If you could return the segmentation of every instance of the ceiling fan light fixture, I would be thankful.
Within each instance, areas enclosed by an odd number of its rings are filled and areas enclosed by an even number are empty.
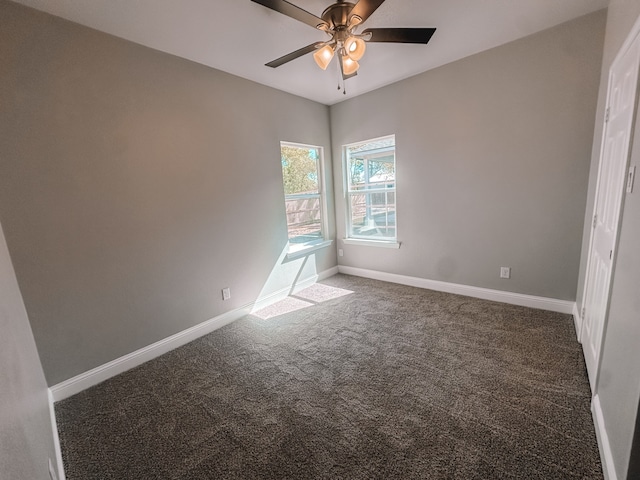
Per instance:
[[[351,36],[346,40],[345,44],[345,48],[346,52],[351,59],[355,61],[360,60],[363,56],[365,52],[366,48],[366,42],[362,39],[357,37]]]
[[[326,70],[334,55],[334,50],[330,45],[326,45],[318,50],[313,54],[314,59],[316,63],[321,69]]]
[[[357,61],[353,60],[349,55],[342,55],[342,70],[345,76],[349,76],[355,73],[359,69],[359,65]]]
[[[382,43],[425,44],[429,42],[436,30],[435,28],[412,27],[368,28],[358,34],[360,26],[368,21],[369,18],[386,0],[336,0],[323,11],[321,16],[317,16],[295,5],[292,0],[250,0],[253,2],[324,32],[329,36],[330,40],[314,42],[265,64],[265,66],[276,68],[312,52],[314,60],[321,69],[326,70],[334,57],[337,56],[337,62],[343,82],[356,75],[359,68],[358,62],[363,58],[367,42]]]
[[[354,27],[362,23],[363,21],[363,19],[359,16],[354,14],[354,15],[351,16],[349,20],[349,25],[350,27]]]

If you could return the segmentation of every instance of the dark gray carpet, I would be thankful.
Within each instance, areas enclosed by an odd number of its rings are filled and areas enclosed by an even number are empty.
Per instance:
[[[590,394],[583,359],[570,316],[341,275],[337,275],[278,305],[243,319],[55,405],[67,479],[520,479],[603,478],[589,406]],[[284,314],[294,307],[307,307]]]

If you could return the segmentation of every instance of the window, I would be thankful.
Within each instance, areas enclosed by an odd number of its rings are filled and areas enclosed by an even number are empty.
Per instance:
[[[323,153],[320,147],[281,142],[281,158],[284,188],[289,247],[289,253],[303,249],[307,246],[321,244],[324,240],[326,229],[323,186],[322,181],[322,169]]]
[[[346,176],[347,216],[347,239],[358,239],[397,244],[396,213],[395,152],[395,135],[384,137],[344,146],[346,164],[345,169]]]

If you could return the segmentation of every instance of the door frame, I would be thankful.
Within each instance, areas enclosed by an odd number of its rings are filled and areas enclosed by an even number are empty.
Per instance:
[[[599,193],[602,187],[602,161],[605,150],[605,144],[608,126],[607,115],[611,102],[612,80],[612,72],[617,64],[621,59],[636,42],[640,42],[640,15],[636,20],[630,32],[616,55],[609,68],[605,110],[605,120],[603,124],[598,165],[598,172],[593,207],[590,218],[591,225],[597,210]],[[595,372],[588,372],[590,378],[593,374],[592,389],[592,396],[596,396],[598,379],[600,371],[601,357],[607,329],[612,285],[616,267],[619,236],[625,200],[625,183],[623,180],[621,189],[618,193],[621,197],[614,230],[613,250],[611,264],[611,268],[607,286],[606,303],[599,341],[596,350]],[[578,338],[585,349],[584,307],[591,278],[589,274],[592,260],[594,230],[592,225],[590,230],[589,247],[587,251],[587,259],[581,309],[579,313],[580,319]],[[623,171],[626,177],[629,167],[631,153],[634,141],[634,129],[639,112],[640,72],[635,88],[634,111],[628,126],[629,132],[629,140]],[[640,55],[637,62],[640,70]]]

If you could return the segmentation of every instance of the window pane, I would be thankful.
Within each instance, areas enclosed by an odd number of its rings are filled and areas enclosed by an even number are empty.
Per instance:
[[[366,157],[354,157],[350,159],[350,191],[378,188],[395,188],[395,165],[393,156],[387,156],[383,158],[373,160]]]
[[[348,195],[349,220],[348,237],[372,238],[386,240],[396,240],[395,175],[395,136],[391,136],[345,146]]]
[[[288,238],[291,243],[305,243],[317,240],[322,239],[322,233],[321,208],[320,195],[312,198],[286,198],[285,202],[288,228]]]
[[[312,193],[319,194],[318,167],[319,152],[317,148],[313,148],[281,145],[281,156],[283,175],[284,187],[286,195]]]
[[[282,166],[286,214],[289,244],[303,244],[323,240],[324,216],[320,177],[321,148],[301,145],[281,143],[281,162]]]
[[[364,193],[354,193],[350,194],[351,229],[349,236],[359,237],[382,238],[395,238],[396,233],[395,206],[395,192],[392,191],[388,192]]]
[[[393,154],[392,156],[388,156],[383,159],[369,160],[369,183],[377,187],[385,187],[393,188],[395,183],[395,164]]]

